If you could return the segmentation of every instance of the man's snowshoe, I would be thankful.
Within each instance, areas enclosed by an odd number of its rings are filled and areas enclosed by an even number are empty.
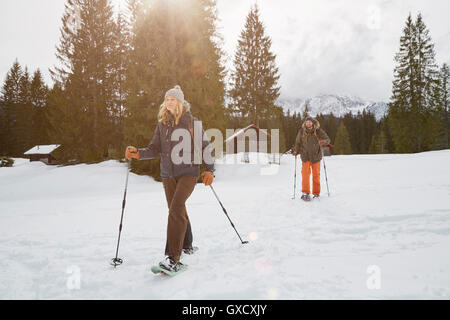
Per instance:
[[[311,201],[311,199],[310,194],[306,193],[303,193],[301,197],[302,200],[307,201]]]

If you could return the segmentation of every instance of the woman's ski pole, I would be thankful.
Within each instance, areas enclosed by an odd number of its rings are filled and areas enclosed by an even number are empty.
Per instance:
[[[228,215],[226,210],[222,204],[215,191],[211,184],[210,187],[219,203],[223,210],[223,211],[227,217],[230,222],[232,226],[236,232],[242,244],[245,244],[249,242],[247,241],[243,241],[241,237],[235,227],[233,223]]]
[[[120,258],[118,258],[118,253],[122,228],[123,217],[126,201],[127,188],[130,169],[131,160],[128,160],[128,162],[126,180],[124,195],[122,205],[122,210],[120,222],[118,239],[115,258],[113,258],[111,264],[115,267],[122,264],[123,260]]]

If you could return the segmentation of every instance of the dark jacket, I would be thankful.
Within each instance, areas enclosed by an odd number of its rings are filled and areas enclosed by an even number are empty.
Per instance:
[[[313,126],[311,130],[306,129],[306,120],[302,125],[302,127],[297,135],[294,147],[294,151],[300,155],[302,162],[311,161],[312,163],[316,163],[322,159],[322,153],[320,145],[320,141],[324,141],[326,145],[331,142],[328,136],[325,131],[320,128],[320,124],[315,118],[313,121]]]
[[[194,164],[194,152],[207,152],[211,152],[212,146],[205,137],[203,127],[202,132],[201,151],[200,148],[195,148],[192,136],[190,140],[191,144],[191,151],[189,156],[192,162],[177,164],[173,163],[171,156],[172,151],[175,146],[182,141],[181,136],[178,141],[171,141],[172,132],[177,129],[182,128],[188,130],[191,134],[195,122],[199,120],[193,117],[189,110],[185,110],[184,114],[181,116],[179,124],[175,125],[174,121],[170,121],[170,123],[165,124],[161,121],[159,121],[155,129],[153,137],[147,148],[138,148],[139,160],[144,160],[156,158],[158,154],[161,154],[160,174],[162,179],[173,178],[189,175],[198,177],[200,174],[200,164]],[[214,172],[214,163],[207,164],[202,156],[202,161],[204,165],[205,171]],[[185,156],[181,152],[180,156]]]

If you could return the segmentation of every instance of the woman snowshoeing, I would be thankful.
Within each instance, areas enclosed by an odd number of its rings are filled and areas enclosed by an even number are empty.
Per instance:
[[[152,139],[147,147],[138,149],[132,146],[126,147],[125,158],[130,159],[145,160],[154,158],[161,153],[161,175],[169,212],[168,218],[166,246],[165,251],[166,259],[160,262],[160,267],[173,272],[179,271],[183,265],[180,261],[181,253],[190,254],[194,252],[196,248],[192,246],[192,234],[190,222],[187,213],[185,203],[193,191],[200,174],[200,162],[195,160],[195,152],[201,153],[206,157],[200,156],[205,170],[202,175],[203,182],[207,187],[213,183],[214,162],[210,152],[212,148],[202,128],[201,143],[196,144],[197,139],[194,139],[194,125],[201,125],[200,121],[193,117],[190,111],[190,104],[184,100],[184,94],[178,85],[166,92],[164,101],[160,108],[157,125]],[[185,130],[184,138],[189,137],[191,147],[172,154],[174,147],[179,148],[178,144],[182,142],[183,136],[179,136],[180,130]],[[173,157],[179,157],[184,159],[181,163]],[[172,135],[176,129],[176,134]]]

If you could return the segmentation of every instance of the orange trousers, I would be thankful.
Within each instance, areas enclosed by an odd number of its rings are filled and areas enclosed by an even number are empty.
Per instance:
[[[313,185],[313,194],[316,195],[320,195],[320,161],[317,162],[313,164],[311,161],[305,161],[307,162],[302,162],[302,192],[305,193],[310,193],[310,181],[311,169],[312,167]]]

